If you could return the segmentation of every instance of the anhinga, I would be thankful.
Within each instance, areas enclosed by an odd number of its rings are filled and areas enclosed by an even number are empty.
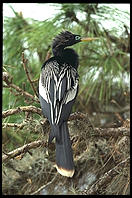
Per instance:
[[[40,102],[43,113],[48,119],[51,125],[51,129],[48,142],[51,143],[54,137],[56,140],[56,168],[59,173],[64,176],[71,177],[73,176],[75,170],[74,167],[73,157],[71,145],[68,128],[67,121],[71,112],[72,106],[74,102],[78,92],[78,88],[79,78],[77,70],[79,62],[79,59],[77,54],[73,49],[69,48],[64,49],[66,47],[78,43],[82,41],[91,41],[96,38],[83,38],[82,39],[80,35],[76,35],[68,31],[64,31],[59,34],[53,41],[52,46],[52,51],[54,56],[47,60],[43,65],[41,71],[39,83],[39,94]]]

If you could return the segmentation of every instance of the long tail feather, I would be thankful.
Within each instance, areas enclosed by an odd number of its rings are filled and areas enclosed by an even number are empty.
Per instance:
[[[56,166],[57,170],[61,175],[69,177],[72,177],[74,173],[74,167],[73,156],[72,152],[71,143],[69,135],[69,131],[68,129],[67,122],[63,122],[61,126],[59,128],[60,139],[59,142],[56,138]]]

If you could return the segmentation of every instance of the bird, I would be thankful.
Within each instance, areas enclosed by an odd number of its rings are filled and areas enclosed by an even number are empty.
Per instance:
[[[67,122],[69,117],[72,110],[73,105],[77,96],[79,87],[79,75],[77,70],[79,65],[79,57],[75,50],[68,47],[80,42],[85,41],[91,41],[97,38],[81,38],[81,36],[65,30],[60,33],[53,39],[52,46],[52,50],[53,56],[44,62],[41,68],[40,76],[39,81],[39,99],[43,114],[48,120],[50,124],[51,129],[49,135],[48,144],[50,144],[54,138],[55,139],[56,149],[56,161],[55,166],[58,172],[63,176],[69,177],[73,177],[75,170],[72,147],[71,148],[71,143],[68,126]]]

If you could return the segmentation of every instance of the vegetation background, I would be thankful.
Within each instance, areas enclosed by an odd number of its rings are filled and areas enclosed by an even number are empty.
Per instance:
[[[103,128],[115,128],[122,127],[126,120],[128,121],[130,116],[130,87],[129,83],[130,77],[130,15],[129,11],[123,11],[114,7],[109,4],[96,4],[74,3],[70,4],[66,3],[62,4],[53,3],[54,8],[59,12],[52,18],[42,21],[24,17],[22,12],[18,13],[13,8],[13,6],[9,5],[15,17],[4,17],[3,36],[3,77],[2,104],[3,114],[10,109],[16,109],[25,106],[34,106],[39,109],[40,105],[37,98],[38,81],[41,67],[47,56],[52,55],[51,48],[52,39],[63,30],[67,30],[82,35],[80,36],[98,37],[99,40],[87,44],[78,44],[71,47],[76,50],[79,55],[80,65],[78,70],[80,78],[79,87],[79,93],[73,108],[73,112],[81,112],[86,115],[94,127]],[[10,116],[3,117],[3,124],[2,146],[4,154],[6,154],[13,150],[33,141],[47,138],[47,134],[43,135],[43,127],[48,131],[50,126],[44,127],[42,113],[33,114],[22,111],[18,114],[14,113]],[[39,150],[33,149],[32,154],[34,158],[30,161],[27,153],[20,162],[16,162],[9,160],[3,163],[3,194],[29,194],[37,189],[41,184],[36,180],[34,185],[30,175],[26,179],[26,184],[22,181],[18,181],[18,177],[23,178],[21,172],[25,170],[28,165],[22,171],[18,170],[22,168],[25,163],[21,161],[25,158],[27,163],[28,159],[32,164],[36,160],[38,163],[38,159],[34,155],[36,151],[38,156],[42,159],[42,153],[44,149],[40,148]],[[116,139],[101,140],[101,145],[105,144],[106,150],[110,150],[111,142],[116,146],[122,138]],[[73,188],[66,193],[79,194],[78,188],[84,190],[85,178],[82,183],[78,184],[73,183]],[[127,176],[127,186],[122,184],[122,191],[114,191],[118,194],[129,194],[128,185],[129,187],[129,173]],[[29,60],[25,64],[26,68],[33,83],[29,82],[28,76],[24,69],[24,58]],[[9,174],[10,170],[15,171],[16,174],[9,183]],[[24,90],[33,96],[34,100],[22,94]],[[45,165],[50,173],[55,174],[53,170],[49,170],[50,159],[48,163]],[[89,142],[86,142],[86,148],[81,152],[86,153],[87,149],[94,147],[89,147]],[[23,90],[22,93],[10,85],[13,84]],[[107,158],[101,163],[105,164],[111,155],[106,152]],[[50,181],[52,177],[47,175],[45,183]],[[75,123],[70,122],[71,130],[71,135]],[[19,182],[23,185],[21,190],[17,188]],[[103,194],[111,194],[110,189]],[[66,189],[62,189],[58,192],[64,193]],[[50,190],[42,192],[48,194]],[[84,123],[82,119],[82,131]],[[129,157],[128,146],[127,148],[127,153]],[[33,84],[35,91],[33,89],[31,84]],[[20,167],[16,171],[16,166]],[[46,4],[41,5],[46,7]],[[75,135],[73,132],[73,139]],[[34,186],[32,189],[30,185]],[[82,140],[79,139],[81,144]],[[10,83],[6,83],[10,80]],[[88,128],[84,130],[88,131]]]

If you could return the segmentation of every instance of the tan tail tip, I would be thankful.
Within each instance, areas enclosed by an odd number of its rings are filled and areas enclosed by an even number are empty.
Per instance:
[[[75,170],[74,169],[72,170],[65,169],[61,167],[59,167],[55,164],[54,166],[57,170],[62,176],[71,177],[73,177]]]

